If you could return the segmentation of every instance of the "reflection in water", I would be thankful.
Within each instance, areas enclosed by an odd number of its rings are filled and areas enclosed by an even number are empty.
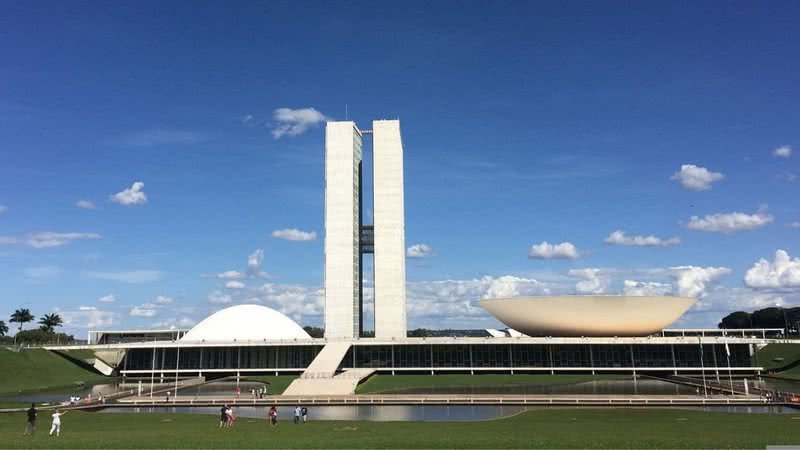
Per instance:
[[[100,395],[107,396],[120,390],[120,383],[110,383],[108,384],[101,384],[78,386],[29,392],[4,396],[0,397],[0,402],[22,402],[27,403],[31,402],[40,403],[51,403],[68,401],[70,397],[77,396],[83,399],[87,398],[91,394],[92,398],[96,398]]]
[[[308,406],[309,420],[377,421],[477,421],[508,417],[527,410],[540,410],[548,408],[505,405],[386,405],[381,406],[363,405],[352,406]],[[681,407],[680,409],[699,411],[758,414],[800,414],[798,410],[792,407],[774,406],[731,406]],[[106,408],[101,413],[179,413],[217,415],[220,407],[157,407],[155,408]],[[267,407],[236,407],[235,412],[238,417],[266,419]],[[279,420],[291,420],[293,413],[293,407],[278,407]]]
[[[695,388],[678,384],[652,379],[613,379],[609,380],[595,380],[571,384],[543,385],[472,386],[442,387],[429,387],[407,388],[380,392],[386,394],[555,394],[588,394],[611,395],[691,395],[695,394]]]
[[[382,406],[364,405],[356,406],[308,406],[308,420],[381,421],[462,421],[485,420],[510,416],[526,410],[525,406],[493,405],[431,405],[427,406],[411,405],[386,405]],[[108,408],[100,411],[104,413],[128,413],[132,412],[145,413],[184,413],[217,415],[220,407],[157,407],[155,408]],[[234,413],[241,417],[266,419],[268,407],[236,407]],[[278,407],[278,414],[279,420],[291,420],[294,407]]]

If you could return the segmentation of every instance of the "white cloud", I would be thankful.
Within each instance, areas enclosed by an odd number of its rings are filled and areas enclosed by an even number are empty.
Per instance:
[[[310,128],[319,124],[328,119],[322,113],[313,108],[289,109],[291,108],[278,108],[273,111],[273,127],[272,134],[275,139],[279,139],[283,136],[297,136],[303,134]]]
[[[97,299],[98,302],[103,303],[115,303],[117,299],[114,295],[109,294],[101,297]]]
[[[292,228],[293,229],[286,229],[276,230],[271,233],[272,237],[290,241],[312,241],[316,240],[317,236],[317,232],[307,232],[300,230]]]
[[[240,280],[246,278],[245,274],[241,272],[233,270],[222,272],[217,274],[216,277],[220,279]]]
[[[264,253],[263,249],[257,249],[248,256],[247,264],[248,268],[247,275],[254,278],[268,278],[268,273],[261,271],[261,265],[264,259]]]
[[[604,241],[606,244],[613,245],[632,246],[655,247],[665,247],[679,244],[680,240],[677,236],[665,239],[660,238],[653,235],[641,236],[642,235],[630,236],[626,236],[624,230],[616,230],[607,237]]]
[[[739,212],[711,214],[701,218],[697,216],[692,216],[687,226],[691,230],[711,232],[719,232],[728,234],[742,231],[753,230],[767,225],[773,222],[774,217],[764,211],[760,211],[754,214],[748,214]]]
[[[575,291],[582,294],[600,294],[605,292],[608,286],[608,278],[598,275],[601,273],[601,269],[591,268],[587,268],[583,269],[572,269],[568,271],[568,276],[579,278],[582,280],[575,284]]]
[[[790,228],[799,229],[800,229],[800,221],[796,221],[785,224]]]
[[[110,196],[111,201],[127,206],[134,205],[141,205],[147,203],[147,196],[143,190],[144,186],[144,183],[140,181],[135,181],[131,187]]]
[[[131,271],[107,272],[90,271],[82,273],[86,278],[100,279],[134,284],[141,283],[146,283],[158,281],[163,277],[163,272],[152,270],[135,270]]]
[[[433,249],[429,246],[423,243],[419,244],[415,244],[408,248],[406,256],[410,258],[422,258],[431,256],[435,255]]]
[[[128,315],[134,317],[153,317],[157,314],[157,310],[151,306],[153,305],[146,304],[141,306],[136,306],[130,309]]]
[[[679,296],[688,297],[703,298],[706,294],[707,289],[731,273],[731,269],[724,267],[708,267],[684,266],[670,267],[671,275],[675,280],[677,291]]]
[[[208,302],[212,304],[219,304],[219,305],[231,303],[233,299],[230,295],[221,293],[220,291],[212,291],[208,296]]]
[[[65,328],[72,329],[95,329],[109,327],[113,325],[115,320],[118,316],[116,313],[102,310],[92,307],[82,306],[76,311],[72,310],[62,311],[56,308],[56,311],[62,318]]]
[[[86,209],[94,209],[96,208],[95,204],[91,201],[83,199],[81,199],[76,202],[75,206],[79,208]]]
[[[32,279],[41,279],[56,278],[60,276],[62,272],[61,268],[56,266],[49,265],[47,266],[32,267],[24,269],[24,273],[25,277]]]
[[[762,258],[758,261],[746,272],[744,280],[745,285],[752,288],[770,288],[775,289],[800,288],[800,258],[791,258],[787,251],[783,250],[777,250],[772,262]]]
[[[179,329],[187,329],[192,327],[197,323],[194,319],[187,317],[183,317],[179,318],[170,318],[157,322],[153,323],[151,326],[152,329],[167,329],[172,330]]]
[[[642,282],[631,280],[624,280],[623,293],[629,296],[662,296],[671,294],[673,288],[671,284],[652,282]]]
[[[155,302],[156,304],[163,305],[169,304],[173,303],[173,298],[166,296],[160,295],[156,297]]]
[[[4,213],[8,208],[5,206],[0,204],[0,214]]]
[[[577,259],[580,255],[575,246],[569,242],[565,242],[557,244],[551,244],[544,240],[541,244],[536,244],[532,245],[527,256],[531,259]]]
[[[58,247],[66,245],[74,241],[81,240],[94,240],[103,238],[99,233],[83,233],[73,232],[69,233],[49,232],[35,232],[20,236],[0,236],[0,245],[3,244],[9,245],[13,244],[24,245],[38,249]]]
[[[686,189],[698,191],[709,190],[714,182],[724,179],[725,177],[722,173],[712,172],[704,167],[700,167],[692,164],[684,164],[679,171],[675,173],[669,178],[680,183]]]
[[[246,287],[247,286],[243,283],[239,281],[228,281],[225,285],[226,288],[231,289],[242,289]]]
[[[792,149],[789,145],[785,145],[777,148],[773,151],[773,156],[783,158],[789,158],[792,154]]]

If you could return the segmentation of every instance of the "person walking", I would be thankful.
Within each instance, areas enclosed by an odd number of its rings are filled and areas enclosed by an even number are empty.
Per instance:
[[[268,415],[270,426],[270,428],[275,427],[277,427],[277,410],[275,406],[273,405],[269,410]]]
[[[226,411],[228,427],[232,427],[233,426],[236,419],[236,417],[234,413],[233,408],[229,406]]]
[[[27,410],[27,422],[26,429],[23,435],[29,435],[33,436],[36,428],[36,422],[38,414],[34,403],[32,403],[30,409]]]
[[[301,409],[302,422],[304,425],[307,421],[307,418],[308,410],[306,406],[303,406]]]
[[[298,424],[300,423],[301,409],[299,405],[297,405],[294,410],[294,419],[293,417],[294,424]]]
[[[223,405],[220,410],[220,416],[219,427],[220,429],[227,426],[227,418],[228,420],[227,411],[228,407],[227,405]]]
[[[51,415],[52,419],[52,423],[51,428],[49,435],[52,436],[55,431],[56,437],[60,436],[61,421],[61,417],[67,412],[61,413],[57,408],[54,413]]]

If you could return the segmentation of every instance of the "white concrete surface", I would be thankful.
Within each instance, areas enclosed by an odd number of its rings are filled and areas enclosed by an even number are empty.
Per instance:
[[[406,310],[404,198],[403,150],[399,120],[375,120],[373,126],[374,223],[375,250],[374,257],[374,293],[375,334],[376,338],[406,338]]]
[[[261,305],[245,304],[234,306],[220,310],[204,319],[183,336],[179,341],[184,342],[194,342],[217,341],[223,340],[236,341],[286,339],[310,339],[309,335],[294,321],[278,311]]]
[[[585,296],[548,296],[483,299],[478,304],[507,326],[527,335],[537,335],[567,337],[572,336],[646,336],[656,333],[676,320],[697,301],[693,298],[662,296],[636,296],[589,295]]]
[[[359,164],[362,158],[362,136],[352,120],[343,122],[328,122],[326,126],[325,193],[325,335],[329,338],[353,338],[358,336],[359,313],[358,309],[359,271]]]

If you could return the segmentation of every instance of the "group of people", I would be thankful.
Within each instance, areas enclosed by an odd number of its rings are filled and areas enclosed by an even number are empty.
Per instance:
[[[226,404],[220,410],[220,417],[219,428],[228,428],[233,426],[235,422],[236,418],[234,413],[233,408]]]
[[[25,431],[23,435],[26,436],[33,436],[36,430],[38,416],[38,412],[33,402],[27,412],[27,423]],[[60,436],[61,424],[61,418],[66,412],[62,412],[57,408],[51,415],[52,422],[49,436],[55,435],[56,437]]]
[[[253,399],[263,399],[266,394],[267,396],[267,386],[264,386],[257,389],[251,389],[250,392]]]

